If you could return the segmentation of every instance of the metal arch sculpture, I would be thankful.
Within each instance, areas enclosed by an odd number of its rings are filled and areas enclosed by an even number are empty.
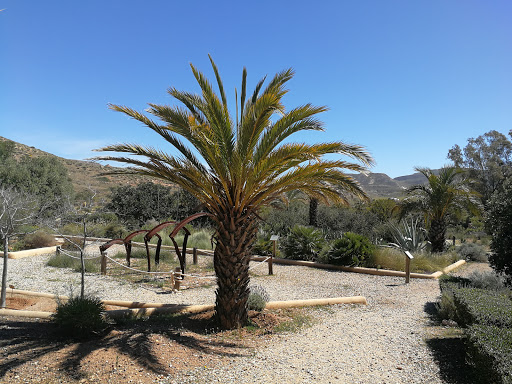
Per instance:
[[[148,257],[148,271],[150,271],[149,256],[149,248],[148,244],[152,237],[165,228],[171,225],[176,224],[173,230],[169,235],[170,238],[173,244],[180,263],[180,268],[183,275],[185,273],[186,263],[186,259],[187,243],[190,232],[185,226],[192,221],[203,216],[209,216],[209,213],[201,212],[190,216],[178,223],[174,221],[170,221],[159,224],[147,233],[144,238]],[[179,247],[174,237],[178,234],[180,230],[184,230],[185,233],[183,241],[182,250],[180,251]],[[159,255],[161,243],[161,239],[158,240],[157,249],[155,257],[155,263],[159,264]]]
[[[123,244],[125,248],[126,252],[126,257],[127,265],[130,266],[131,262],[132,239],[136,236],[140,234],[149,232],[149,230],[138,230],[131,233],[123,239],[120,238],[111,240],[104,244],[100,246],[100,253],[102,253],[112,246],[118,244]],[[148,254],[147,253],[149,259],[149,252]],[[161,236],[157,235],[159,238]]]
[[[155,256],[155,264],[158,265],[159,263],[160,251],[161,247],[162,239],[158,232],[167,227],[174,224],[178,223],[174,221],[168,221],[163,223],[159,224],[155,227],[147,232],[147,233],[144,237],[144,241],[146,249],[147,254],[148,268],[148,273],[151,269],[150,259],[149,242],[151,241],[152,237],[156,235],[158,238],[157,246]]]
[[[175,226],[169,236],[173,244],[180,263],[180,267],[182,274],[185,274],[187,245],[188,238],[191,233],[186,227],[187,224],[196,219],[203,216],[211,216],[211,214],[203,212],[200,212],[192,215],[180,222],[172,221],[168,221],[160,224],[150,230],[138,230],[131,233],[123,239],[120,238],[111,240],[100,246],[100,252],[103,254],[107,249],[116,244],[121,244],[125,245],[127,265],[130,266],[130,261],[132,245],[132,239],[139,234],[146,233],[144,240],[146,250],[148,267],[148,272],[152,271],[151,270],[150,253],[149,248],[149,243],[154,236],[158,236],[158,239],[155,256],[155,264],[159,265],[160,254],[162,239],[158,232],[169,226],[174,225]],[[180,230],[184,230],[185,234],[181,252],[175,238]]]
[[[200,217],[210,215],[210,214],[204,212],[200,212],[192,215],[180,222],[173,230],[169,235],[170,238],[173,243],[180,262],[180,266],[183,274],[185,273],[186,261],[186,255],[187,247],[186,249],[187,242],[190,232],[185,226],[190,222]],[[174,238],[182,228],[186,232],[183,241],[182,250],[181,254],[180,254],[178,245]]]
[[[127,262],[127,265],[130,266],[130,262],[132,246],[132,239],[138,235],[143,233],[147,233],[149,230],[138,230],[133,232],[126,237],[124,239],[124,244],[127,256],[126,258]]]

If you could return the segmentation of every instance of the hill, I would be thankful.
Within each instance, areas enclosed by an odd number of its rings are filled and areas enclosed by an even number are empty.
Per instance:
[[[134,186],[144,182],[152,181],[155,182],[155,180],[145,176],[135,175],[104,175],[104,173],[120,168],[103,165],[92,161],[76,160],[62,158],[36,148],[15,142],[14,156],[19,159],[24,156],[36,157],[45,156],[57,157],[64,165],[73,184],[74,190],[78,195],[86,191],[91,190],[95,191],[98,195],[100,201],[108,201],[111,189],[117,186],[128,185]],[[0,136],[0,141],[13,141],[2,137]],[[172,184],[164,184],[166,185],[173,186]]]
[[[87,190],[91,189],[97,192],[101,199],[106,200],[112,187],[124,185],[130,185],[134,186],[141,183],[155,180],[148,177],[136,175],[105,175],[103,174],[117,168],[108,165],[104,165],[91,161],[75,160],[62,158],[35,148],[19,143],[15,142],[15,155],[18,159],[23,156],[50,156],[57,157],[66,167],[73,184],[76,193],[80,193]],[[398,198],[403,196],[404,189],[412,185],[419,184],[425,181],[424,176],[419,173],[398,177],[394,179],[383,173],[370,173],[367,175],[356,174],[354,177],[371,198]],[[0,141],[12,141],[0,136]],[[167,185],[172,187],[174,185],[156,181],[162,184]]]

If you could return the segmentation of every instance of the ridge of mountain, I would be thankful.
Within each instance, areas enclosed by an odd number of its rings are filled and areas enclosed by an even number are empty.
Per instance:
[[[66,159],[27,145],[13,141],[15,146],[14,153],[15,157],[19,158],[23,156],[53,156],[58,158],[64,165],[68,171],[69,176],[77,193],[90,189],[94,190],[104,199],[108,198],[108,194],[113,187],[125,185],[130,185],[134,186],[140,183],[151,181],[164,185],[173,186],[173,184],[160,181],[156,181],[146,176],[136,175],[104,175],[105,172],[113,171],[121,168],[108,165],[102,165],[94,161]],[[362,174],[353,174],[354,179],[358,182],[366,193],[373,198],[396,198],[403,197],[404,190],[411,185],[420,184],[425,181],[424,175],[418,173],[392,178],[384,173],[370,173],[366,175]],[[0,141],[12,141],[8,139],[0,136]]]
[[[94,191],[98,196],[100,201],[107,201],[112,188],[125,185],[130,185],[135,186],[140,183],[152,181],[164,185],[173,187],[173,184],[154,180],[149,177],[140,175],[107,175],[104,173],[114,171],[121,168],[108,165],[103,165],[93,161],[87,160],[76,160],[63,158],[41,150],[32,146],[25,145],[0,136],[0,141],[9,141],[14,142],[14,157],[18,159],[24,156],[38,157],[43,156],[49,156],[58,158],[66,168],[73,185],[76,194],[80,194],[88,190]]]

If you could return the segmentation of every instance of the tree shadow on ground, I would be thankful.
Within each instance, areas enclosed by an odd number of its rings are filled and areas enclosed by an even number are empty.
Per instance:
[[[114,330],[103,336],[89,339],[66,339],[61,336],[56,325],[50,322],[30,319],[1,321],[0,330],[0,352],[3,356],[0,368],[0,380],[10,371],[26,363],[35,361],[48,354],[59,353],[61,362],[58,369],[69,378],[76,380],[87,377],[88,373],[81,370],[81,362],[94,352],[104,349],[112,349],[136,362],[146,370],[157,375],[168,374],[168,365],[164,365],[154,352],[152,346],[153,342],[152,337],[158,335],[164,339],[161,343],[170,344],[176,343],[185,347],[190,351],[229,357],[246,356],[250,351],[239,342],[229,342],[220,337],[207,337],[208,335],[215,336],[212,332],[212,324],[210,319],[206,317],[196,319],[185,315],[172,318],[158,318],[154,320],[138,321],[132,321],[116,326]]]
[[[427,302],[424,307],[424,311],[429,315],[430,321],[430,327],[432,327],[432,335],[425,342],[433,355],[434,359],[440,370],[441,377],[445,383],[454,384],[473,384],[478,374],[471,365],[466,363],[466,352],[463,334],[459,328],[447,327],[443,326],[439,317],[436,303],[431,302]]]

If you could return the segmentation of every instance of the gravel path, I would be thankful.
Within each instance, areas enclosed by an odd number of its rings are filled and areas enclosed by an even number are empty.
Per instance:
[[[368,305],[345,305],[333,306],[320,311],[321,320],[314,326],[292,334],[281,334],[273,337],[270,342],[256,350],[253,357],[224,358],[224,363],[213,369],[197,369],[182,377],[168,378],[160,383],[412,383],[442,383],[439,370],[425,342],[429,320],[424,308],[427,303],[436,301],[439,295],[438,281],[414,279],[407,286],[402,278],[365,275],[361,274],[327,271],[294,266],[274,265],[274,276],[266,276],[266,266],[255,268],[251,283],[262,285],[270,294],[272,300],[283,300],[361,295],[367,297]],[[17,260],[9,260],[8,284],[12,284],[18,289],[32,290],[69,295],[70,283],[79,288],[79,274],[63,269],[50,268],[45,265],[48,256],[39,256]],[[115,299],[174,303],[209,304],[214,302],[214,288],[191,289],[172,294],[164,294],[157,289],[151,291],[129,283],[121,284],[111,277],[88,275],[85,282],[92,292],[105,299]]]

